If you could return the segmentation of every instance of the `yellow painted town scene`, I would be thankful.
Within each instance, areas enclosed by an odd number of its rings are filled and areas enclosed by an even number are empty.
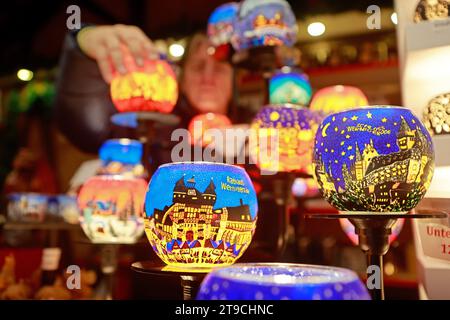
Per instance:
[[[145,218],[145,232],[154,250],[165,263],[172,266],[188,267],[208,267],[232,264],[241,256],[250,243],[256,226],[256,217],[252,219],[249,206],[241,200],[239,206],[214,209],[217,198],[216,187],[212,179],[206,189],[202,193],[195,187],[196,183],[194,177],[186,181],[184,176],[177,181],[173,191],[172,204],[160,210],[155,208],[152,217]]]

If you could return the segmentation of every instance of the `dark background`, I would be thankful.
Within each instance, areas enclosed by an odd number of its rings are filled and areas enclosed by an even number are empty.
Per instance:
[[[72,4],[77,4],[81,10],[81,21],[98,24],[114,24],[119,23],[136,25],[142,28],[149,37],[155,39],[170,37],[181,37],[186,36],[198,30],[205,30],[207,19],[216,6],[230,1],[216,0],[135,0],[131,1],[115,0],[54,1],[50,0],[15,0],[2,2],[0,9],[0,76],[14,72],[20,67],[24,67],[32,69],[54,67],[57,63],[63,38],[66,32],[67,7]],[[365,12],[368,6],[376,4],[382,7],[393,7],[393,0],[291,0],[290,3],[297,18],[301,19],[308,16],[326,13],[338,13],[351,10],[358,10]]]

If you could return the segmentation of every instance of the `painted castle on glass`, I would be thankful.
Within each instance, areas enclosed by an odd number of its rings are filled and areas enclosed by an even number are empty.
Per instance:
[[[231,264],[241,256],[250,243],[256,224],[256,216],[252,217],[250,206],[241,199],[237,200],[236,206],[226,206],[217,208],[218,197],[225,196],[223,192],[216,192],[216,186],[212,178],[203,193],[197,187],[194,175],[188,179],[183,175],[175,184],[173,188],[172,203],[162,208],[155,208],[152,213],[147,212],[151,217],[146,220],[146,229],[147,236],[154,250],[165,263],[172,265],[183,265],[206,266]],[[241,187],[244,193],[251,193],[255,191]]]
[[[316,178],[323,195],[331,204],[340,210],[348,211],[403,212],[414,208],[423,197],[432,179],[434,164],[434,159],[430,136],[418,119],[408,112],[403,115],[391,116],[384,113],[393,113],[394,109],[384,110],[380,109],[362,109],[337,114],[329,116],[322,124],[316,138],[314,169]],[[333,130],[333,133],[326,133]]]

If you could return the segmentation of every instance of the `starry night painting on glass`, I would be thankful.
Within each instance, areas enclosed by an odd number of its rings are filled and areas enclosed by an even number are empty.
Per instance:
[[[147,236],[152,247],[156,253],[164,262],[172,267],[185,268],[208,268],[216,266],[232,264],[244,253],[251,241],[255,229],[257,217],[257,204],[256,195],[251,181],[244,169],[232,165],[208,162],[181,162],[161,165],[152,177],[146,197],[145,210],[147,216],[145,230]]]
[[[434,169],[434,152],[430,135],[419,119],[414,116],[410,110],[402,107],[377,106],[350,110],[329,115],[322,123],[317,131],[314,152],[314,171],[316,180],[323,196],[335,207],[340,211],[361,212],[407,212],[414,208],[423,197],[430,184]]]

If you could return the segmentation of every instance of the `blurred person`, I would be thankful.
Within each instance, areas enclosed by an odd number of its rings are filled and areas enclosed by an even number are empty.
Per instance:
[[[13,160],[12,170],[5,179],[4,192],[6,194],[18,192],[32,192],[50,194],[54,194],[57,192],[57,188],[53,172],[47,163],[44,158],[40,157],[34,152],[28,148],[21,148]]]
[[[158,58],[158,54],[152,42],[138,27],[123,25],[111,26],[88,26],[75,33],[70,33],[66,38],[61,59],[56,101],[56,117],[60,130],[74,145],[86,152],[96,153],[102,142],[109,138],[129,136],[130,130],[113,126],[110,121],[111,115],[117,112],[111,100],[109,86],[114,70],[122,74],[127,72],[123,59],[123,52],[120,46],[127,46],[138,66],[142,65],[144,60]],[[178,127],[186,128],[194,115],[210,112],[225,114],[229,112],[232,95],[232,66],[226,61],[220,61],[211,54],[211,46],[206,35],[196,33],[191,40],[181,63],[182,70],[179,79],[179,98],[173,112],[182,119]],[[169,133],[162,131],[156,140],[160,144],[171,142]],[[159,162],[170,162],[166,154]],[[161,149],[159,145],[152,149]]]

